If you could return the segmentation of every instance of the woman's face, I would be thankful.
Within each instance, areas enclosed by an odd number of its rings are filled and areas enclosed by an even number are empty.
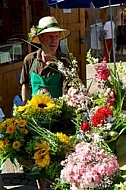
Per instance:
[[[56,54],[57,49],[59,45],[59,36],[60,36],[59,32],[50,32],[42,34],[39,36],[39,38],[40,39],[42,46],[42,48],[45,52],[50,53]]]

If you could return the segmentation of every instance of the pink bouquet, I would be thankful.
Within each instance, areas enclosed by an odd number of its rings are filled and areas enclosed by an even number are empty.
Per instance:
[[[102,148],[99,148],[99,146],[95,144],[89,143],[83,141],[79,143],[78,143],[75,148],[75,152],[69,154],[65,160],[60,163],[64,167],[61,171],[60,180],[65,183],[70,184],[70,189],[74,190],[78,190],[95,189],[95,188],[99,189],[103,189],[111,187],[113,184],[113,179],[117,177],[119,174],[119,166],[116,157],[111,153],[109,153]]]

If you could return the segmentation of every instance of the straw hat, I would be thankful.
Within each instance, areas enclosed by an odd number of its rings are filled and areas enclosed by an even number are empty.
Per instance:
[[[69,36],[70,32],[69,30],[63,29],[60,27],[56,19],[52,16],[48,16],[41,18],[39,21],[38,26],[35,27],[34,25],[31,29],[31,33],[28,34],[31,39],[31,42],[36,43],[40,43],[38,36],[41,34],[51,32],[60,32],[60,40],[61,40]]]

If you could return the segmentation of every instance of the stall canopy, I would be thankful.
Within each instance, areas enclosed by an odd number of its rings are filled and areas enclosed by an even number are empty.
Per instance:
[[[56,3],[58,7],[62,9],[73,8],[89,8],[90,6],[91,1],[96,9],[97,8],[98,8],[110,5],[110,4],[112,5],[126,3],[126,0],[46,0],[47,5],[55,8],[56,7]]]

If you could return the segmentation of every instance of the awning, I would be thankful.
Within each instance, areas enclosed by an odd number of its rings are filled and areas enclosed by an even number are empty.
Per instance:
[[[110,5],[120,4],[125,3],[126,5],[126,0],[46,0],[46,4],[49,6],[54,7],[56,7],[56,3],[58,7],[62,9],[73,8],[89,8],[90,6],[91,1],[96,9],[97,8],[98,8]]]
[[[90,0],[71,0],[73,1],[69,0],[46,0],[46,4],[49,6],[56,8],[56,4],[57,4],[59,8],[65,8],[63,9],[67,8],[65,9],[70,8],[89,8],[90,6]]]

